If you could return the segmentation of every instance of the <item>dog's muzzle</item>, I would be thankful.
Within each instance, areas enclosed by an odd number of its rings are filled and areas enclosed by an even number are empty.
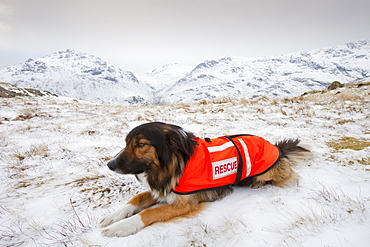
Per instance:
[[[114,171],[117,167],[118,166],[116,160],[114,159],[112,160],[110,160],[107,165],[110,170]]]

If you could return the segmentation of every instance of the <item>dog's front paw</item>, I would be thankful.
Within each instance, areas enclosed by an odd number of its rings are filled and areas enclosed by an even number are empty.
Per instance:
[[[141,215],[135,215],[129,218],[125,219],[124,219],[109,226],[102,230],[102,235],[108,237],[122,237],[131,235],[136,233],[140,230],[145,226],[141,219]]]
[[[129,217],[136,213],[137,207],[134,206],[130,204],[125,204],[122,208],[114,212],[109,214],[103,218],[100,222],[100,226],[103,227],[105,227],[121,220],[128,217]]]

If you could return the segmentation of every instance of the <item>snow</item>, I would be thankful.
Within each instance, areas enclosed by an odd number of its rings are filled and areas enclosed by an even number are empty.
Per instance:
[[[332,47],[329,47],[311,51],[274,56],[253,58],[237,57],[226,57],[208,60],[194,66],[175,64],[169,64],[145,74],[135,75],[130,72],[113,66],[95,56],[70,50],[62,51],[40,58],[30,59],[20,65],[7,67],[0,70],[0,82],[5,82],[24,87],[36,88],[49,91],[58,95],[85,100],[101,104],[124,105],[144,105],[185,103],[224,98],[241,99],[245,98],[250,99],[266,96],[273,97],[292,97],[297,96],[307,91],[324,89],[334,81],[348,83],[369,78],[370,74],[370,38]]]
[[[277,97],[290,97],[297,96],[307,91],[314,90],[321,90],[327,87],[332,81],[339,81],[343,83],[348,83],[360,80],[369,76],[370,61],[369,57],[370,53],[370,40],[362,40],[338,46],[320,49],[306,52],[287,54],[275,56],[253,58],[237,57],[225,57],[206,61],[197,65],[190,73],[188,73],[171,87],[158,93],[161,103],[176,103],[197,102],[205,99],[209,100],[228,97],[233,99],[250,98],[257,98],[265,95]]]
[[[0,245],[5,246],[323,246],[366,246],[370,240],[370,187],[369,146],[359,149],[335,149],[329,145],[347,137],[366,142],[370,141],[369,117],[370,113],[369,85],[360,87],[355,86],[288,99],[270,99],[265,97],[257,100],[230,100],[160,106],[118,106],[100,105],[54,96],[0,98],[0,204]],[[280,188],[269,185],[258,189],[236,188],[232,194],[221,200],[207,204],[204,210],[195,216],[152,225],[131,236],[120,238],[102,237],[98,223],[103,216],[119,208],[135,194],[144,191],[144,187],[132,176],[121,175],[111,172],[106,166],[106,162],[124,147],[124,137],[133,127],[149,121],[161,121],[179,125],[201,137],[215,137],[227,134],[254,134],[275,142],[285,137],[300,138],[304,146],[312,150],[313,158],[295,167],[300,176],[300,184],[286,188]]]
[[[173,64],[167,64],[163,66],[160,68],[152,70],[151,72],[137,75],[137,77],[139,80],[147,83],[155,88],[155,90],[159,92],[165,89],[173,86],[173,84],[180,80],[180,79],[184,77],[190,72],[191,72],[194,67],[195,66],[188,65],[184,65],[175,63]]]
[[[77,52],[72,50],[65,50],[48,55],[41,58],[29,59],[25,62],[17,66],[10,66],[0,70],[0,80],[5,82],[14,84],[18,86],[42,89],[63,96],[107,104],[146,104],[153,101],[150,86],[144,83],[140,83],[132,73],[119,68],[117,68],[95,56]]]

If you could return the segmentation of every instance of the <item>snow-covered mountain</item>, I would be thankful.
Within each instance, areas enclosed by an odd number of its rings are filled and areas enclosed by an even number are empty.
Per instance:
[[[298,53],[269,57],[255,58],[227,57],[206,61],[195,66],[188,66],[176,64],[166,65],[149,73],[136,76],[132,73],[115,67],[94,56],[69,50],[60,52],[41,58],[28,60],[24,63],[17,66],[7,67],[0,70],[0,81],[14,84],[19,86],[35,88],[46,90],[59,95],[106,104],[140,105],[157,104],[168,104],[206,100],[211,100],[219,98],[249,99],[265,95],[277,97],[289,97],[296,96],[311,90],[322,90],[335,80],[345,83],[361,80],[370,77],[370,39],[368,39],[333,47]]]
[[[137,75],[137,78],[141,81],[147,82],[149,84],[154,87],[157,92],[159,92],[172,86],[178,81],[184,77],[190,72],[194,69],[194,66],[188,65],[184,65],[175,63],[173,64],[167,64],[157,69],[152,70],[151,72]]]
[[[208,60],[198,65],[189,73],[183,78],[176,82],[172,87],[159,93],[159,97],[163,103],[174,103],[207,100],[225,97],[238,98],[250,98],[259,97],[265,95],[281,97],[289,97],[298,95],[311,90],[320,90],[327,86],[332,82],[337,80],[343,83],[347,83],[363,79],[370,76],[370,40],[364,40],[339,46],[315,50],[314,51],[270,57],[256,58],[228,57],[212,60]]]
[[[119,69],[95,56],[76,52],[72,50],[66,50],[49,55],[41,58],[33,59],[29,59],[25,62],[17,66],[6,67],[0,71],[0,81],[14,84],[23,87],[28,87],[47,90],[58,95],[90,101],[104,104],[143,105],[152,104],[153,98],[152,90],[149,85],[140,82],[131,72]]]
[[[184,77],[191,71],[193,70],[194,66],[184,65],[175,63],[173,64],[167,64],[157,69],[152,70],[151,72],[137,75],[137,78],[141,81],[149,84],[153,87],[155,91],[154,90],[155,103],[158,103],[160,100],[157,95],[161,95],[161,92],[166,90],[171,87],[177,82]]]

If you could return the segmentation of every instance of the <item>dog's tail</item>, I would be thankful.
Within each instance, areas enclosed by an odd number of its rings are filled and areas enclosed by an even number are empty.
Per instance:
[[[288,159],[293,165],[301,161],[302,160],[307,159],[311,157],[311,153],[310,150],[298,145],[301,141],[298,139],[285,139],[276,143],[276,146],[280,149],[282,157],[284,157]]]

